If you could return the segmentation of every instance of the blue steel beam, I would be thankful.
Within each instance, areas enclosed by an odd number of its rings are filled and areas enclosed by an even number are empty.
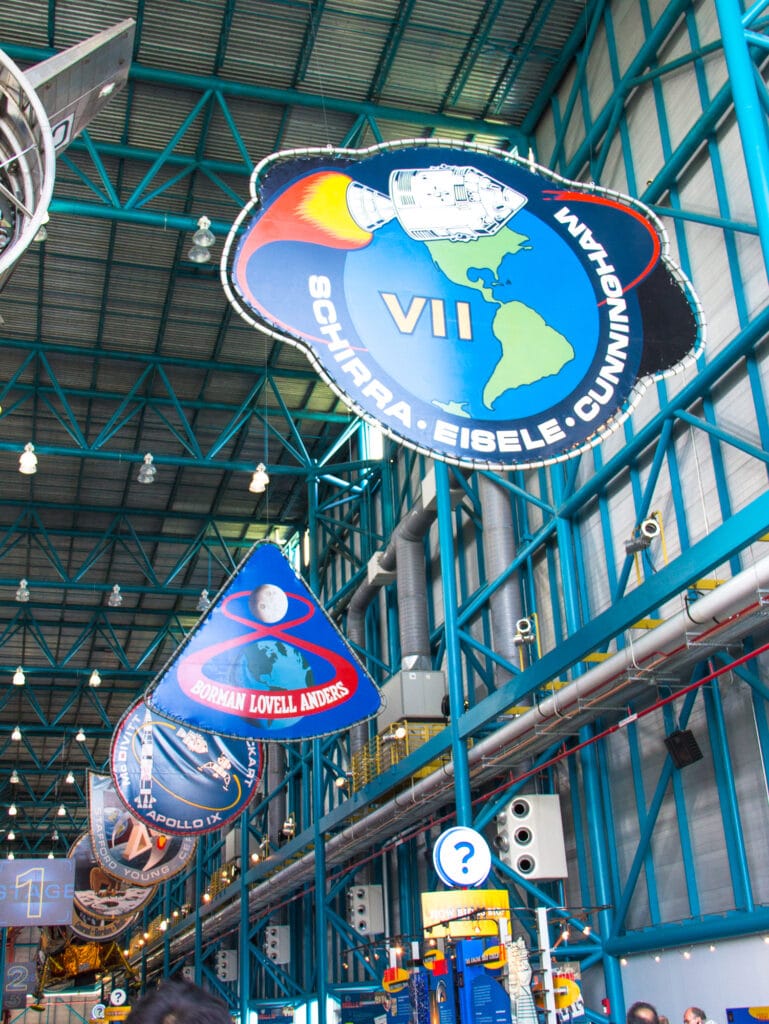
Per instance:
[[[749,51],[744,22],[752,23],[757,13],[765,8],[765,3],[755,4],[744,20],[737,0],[716,0],[715,6],[721,31],[729,78],[748,176],[764,257],[765,269],[769,277],[769,142],[764,111],[759,97],[754,65]],[[763,37],[753,36],[765,44]]]
[[[225,98],[235,98],[291,107],[304,107],[347,114],[354,118],[360,116],[383,121],[467,134],[495,135],[512,146],[518,146],[522,152],[528,152],[529,138],[516,127],[491,119],[466,117],[444,113],[432,113],[382,105],[377,103],[348,100],[330,95],[230,81],[219,77],[192,74],[152,67],[133,62],[129,74],[129,82],[148,84],[156,88],[166,87],[193,93],[219,95]],[[2,49],[14,60],[25,64],[38,63],[53,55],[56,51],[10,43]]]

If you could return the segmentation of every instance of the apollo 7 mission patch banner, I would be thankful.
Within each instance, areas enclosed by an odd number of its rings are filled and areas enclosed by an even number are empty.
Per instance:
[[[343,401],[405,444],[452,463],[502,469],[532,466],[570,457],[592,445],[627,416],[649,382],[679,366],[701,344],[701,311],[689,283],[670,259],[664,229],[653,213],[638,201],[595,187],[567,181],[515,156],[478,145],[412,139],[359,151],[309,150],[274,154],[257,167],[252,178],[252,201],[232,228],[222,260],[223,287],[239,313],[260,330],[300,347]]]

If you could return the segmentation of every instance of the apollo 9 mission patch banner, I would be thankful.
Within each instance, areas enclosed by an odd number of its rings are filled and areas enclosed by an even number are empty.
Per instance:
[[[231,736],[279,741],[304,739],[339,731],[376,714],[381,704],[380,693],[326,613],[276,545],[261,542],[250,553],[222,591],[203,620],[146,693],[148,707],[185,724]]]
[[[218,829],[236,819],[245,809],[256,794],[262,770],[261,745],[254,739],[231,739],[212,732],[172,720],[150,708],[141,698],[125,712],[113,735],[110,768],[118,795],[133,816],[152,829],[176,836],[194,836]]]
[[[252,178],[252,200],[232,228],[222,260],[222,282],[231,302],[245,319],[263,331],[303,348],[316,368],[349,407],[381,425],[394,438],[431,456],[459,464],[503,469],[533,466],[571,457],[595,443],[628,415],[647,383],[677,367],[699,347],[703,327],[699,306],[689,283],[670,260],[664,228],[650,210],[637,201],[592,186],[566,181],[531,163],[480,145],[413,140],[360,151],[308,150],[274,154],[257,167]]]

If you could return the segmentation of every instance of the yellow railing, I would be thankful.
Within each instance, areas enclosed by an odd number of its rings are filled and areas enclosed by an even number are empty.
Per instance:
[[[402,720],[392,724],[386,731],[376,736],[365,746],[353,755],[351,763],[351,789],[357,791],[387,770],[397,764],[446,728],[445,722],[408,721]],[[446,752],[414,773],[414,778],[421,778],[428,775],[450,760],[450,754]]]

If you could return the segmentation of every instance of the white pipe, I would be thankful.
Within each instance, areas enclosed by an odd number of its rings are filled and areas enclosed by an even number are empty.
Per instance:
[[[485,766],[493,771],[492,757],[506,750],[515,741],[542,728],[542,722],[561,719],[587,698],[594,698],[617,687],[618,681],[641,669],[647,671],[657,663],[686,648],[686,633],[692,626],[714,634],[737,619],[719,620],[719,616],[742,616],[760,606],[759,590],[769,585],[769,560],[769,555],[722,584],[627,647],[591,669],[578,679],[468,749],[469,768]],[[422,808],[426,803],[453,790],[454,762],[449,762],[425,778],[413,782],[410,787],[326,841],[326,859],[329,866],[372,844],[392,825],[403,828],[413,812]],[[276,874],[248,889],[249,910],[252,915],[260,908],[278,902],[281,895],[297,890],[312,877],[315,859],[313,850],[288,864]],[[240,909],[238,903],[214,912],[210,920],[222,926]],[[192,937],[184,936],[177,947],[179,953],[191,945]]]

